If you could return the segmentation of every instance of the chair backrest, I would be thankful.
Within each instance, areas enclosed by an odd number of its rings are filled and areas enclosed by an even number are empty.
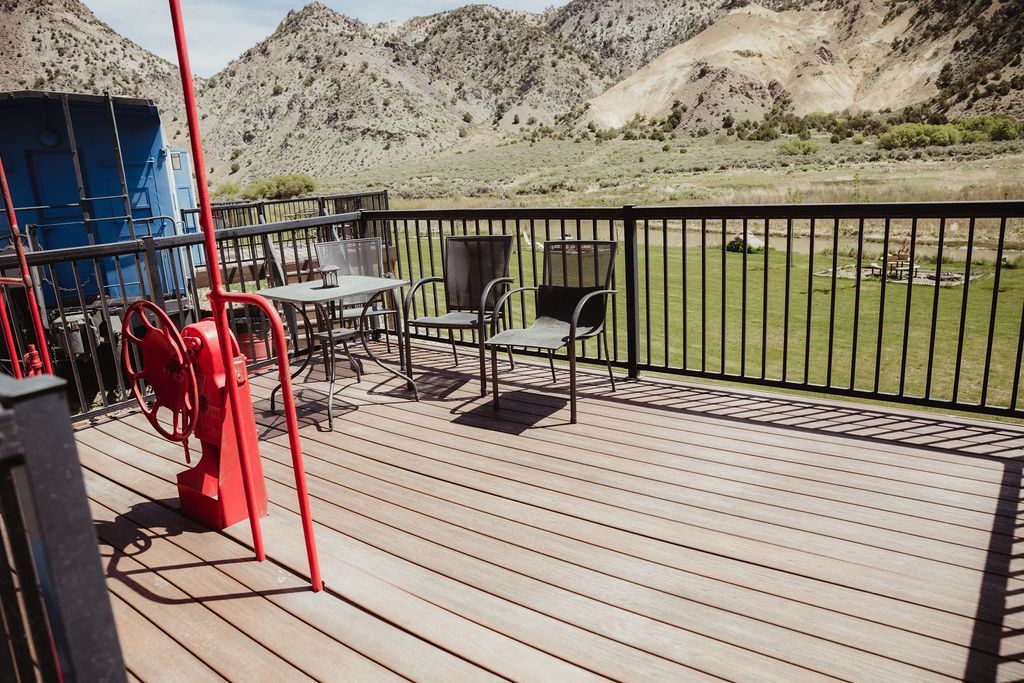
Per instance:
[[[567,240],[544,242],[544,269],[542,283],[538,290],[536,299],[537,317],[552,317],[569,323],[578,303],[586,295],[595,291],[610,289],[613,282],[617,242],[598,240]],[[581,314],[579,322],[581,327],[596,327],[602,325],[605,319],[608,297],[600,296],[590,300]]]
[[[444,258],[444,285],[448,311],[475,311],[479,309],[484,288],[492,280],[508,276],[514,237],[510,235],[480,236],[451,236],[445,239]],[[492,307],[504,291],[503,287],[496,287],[491,293],[487,306]]]
[[[337,267],[339,276],[353,276],[384,277],[382,240],[378,237],[371,238],[350,239],[319,243],[315,245],[318,261],[321,268],[330,267]],[[355,297],[345,300],[346,306],[364,304],[369,297]]]

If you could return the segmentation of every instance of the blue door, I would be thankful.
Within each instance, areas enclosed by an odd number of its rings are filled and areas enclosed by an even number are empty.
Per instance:
[[[78,206],[79,196],[71,152],[29,152],[29,162],[36,205],[56,207],[34,210],[25,222],[35,224],[34,235],[42,248],[47,250],[87,245],[90,227],[84,223],[82,209]],[[62,299],[77,299],[75,272],[84,295],[94,295],[99,289],[91,262],[77,262],[73,271],[70,263],[41,268],[44,294],[48,305],[55,305],[57,292],[61,292]]]

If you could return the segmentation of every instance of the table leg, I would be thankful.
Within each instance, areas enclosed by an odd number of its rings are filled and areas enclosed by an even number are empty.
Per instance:
[[[359,337],[365,352],[372,362],[386,371],[398,378],[406,381],[413,390],[415,398],[419,402],[419,395],[417,386],[411,377],[398,370],[396,370],[383,362],[370,350],[366,337],[367,335],[366,325],[367,313],[374,302],[384,294],[384,292],[378,292],[365,303],[360,316],[360,332]],[[407,345],[409,344],[409,340],[407,336],[403,341]],[[405,352],[408,352],[408,345]]]

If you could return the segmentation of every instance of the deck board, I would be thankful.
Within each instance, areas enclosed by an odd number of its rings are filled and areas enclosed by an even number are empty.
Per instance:
[[[159,440],[137,413],[98,420],[76,432],[103,551],[116,610],[130,670],[139,680],[159,680],[166,661],[231,677],[351,680],[588,679],[652,680],[763,679],[1014,680],[1024,678],[1024,567],[1015,543],[1024,437],[1020,427],[842,403],[656,380],[623,384],[613,395],[601,373],[582,374],[579,425],[568,425],[565,397],[545,366],[524,363],[503,375],[504,407],[496,414],[481,397],[469,363],[453,369],[449,350],[424,344],[415,349],[423,400],[414,403],[397,381],[370,370],[359,385],[348,380],[336,403],[335,432],[325,431],[325,400],[309,389],[299,399],[306,467],[327,591],[317,596],[305,590],[305,558],[283,418],[268,411],[272,375],[251,378],[272,515],[262,523],[270,562],[252,562],[246,523],[220,533],[206,532],[175,512],[174,475],[184,467],[180,446]],[[154,660],[139,658],[139,648],[162,649]]]

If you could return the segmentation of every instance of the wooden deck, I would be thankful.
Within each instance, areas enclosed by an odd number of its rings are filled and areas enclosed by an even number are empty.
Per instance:
[[[600,373],[583,376],[579,425],[569,425],[562,383],[552,389],[547,367],[524,364],[505,374],[505,401],[498,415],[479,397],[470,352],[456,370],[446,348],[418,347],[416,362],[432,366],[419,404],[383,374],[372,374],[341,392],[334,433],[327,432],[324,401],[309,391],[300,400],[305,456],[327,591],[309,593],[283,419],[267,411],[272,377],[258,376],[252,382],[272,510],[263,524],[269,561],[253,562],[245,523],[223,533],[207,532],[176,514],[174,476],[184,467],[181,448],[157,438],[138,414],[100,419],[76,432],[125,656],[131,675],[142,680],[487,680],[707,680],[1021,680],[1024,676],[1024,564],[1017,543],[1024,431],[1015,427],[794,397],[655,381],[622,384],[614,395]]]

